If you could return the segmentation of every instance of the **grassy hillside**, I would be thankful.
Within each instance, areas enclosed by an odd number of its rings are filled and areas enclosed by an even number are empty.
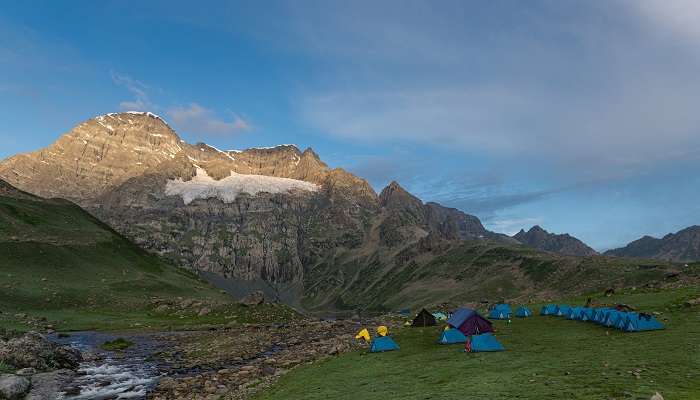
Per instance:
[[[364,258],[352,257],[350,252],[336,256],[325,265],[307,270],[305,278],[309,296],[306,300],[306,306],[335,307],[340,309],[387,310],[444,303],[461,304],[486,300],[493,302],[505,299],[540,300],[601,291],[611,288],[619,289],[629,287],[656,287],[673,285],[687,279],[697,280],[700,270],[697,265],[686,266],[669,262],[597,256],[582,257],[566,256],[536,250],[528,247],[478,241],[466,242],[455,242],[446,248],[432,248],[427,251],[421,249],[421,245],[412,246],[397,254],[382,254],[378,252]]]
[[[402,350],[396,352],[375,354],[359,351],[293,370],[270,389],[258,395],[257,400],[280,399],[355,399],[359,395],[370,398],[433,399],[648,399],[658,390],[667,399],[700,399],[700,307],[683,307],[683,301],[700,296],[700,289],[628,291],[609,298],[598,295],[599,302],[632,304],[643,310],[661,312],[660,318],[667,326],[667,330],[635,333],[623,333],[590,323],[538,316],[526,319],[514,319],[512,323],[495,321],[497,339],[507,348],[506,352],[465,354],[462,345],[445,346],[436,344],[441,327],[404,328],[393,334]],[[571,304],[582,304],[584,298],[568,299]]]
[[[238,321],[255,320],[262,312],[231,305],[231,299],[189,272],[166,264],[157,257],[142,250],[72,203],[62,200],[46,200],[17,191],[6,191],[0,195],[0,318],[0,326],[22,329],[40,329],[47,325],[55,325],[60,329],[117,328],[181,326],[226,322],[235,314]],[[165,310],[156,313],[155,299],[165,299],[201,304],[200,308],[190,308],[176,314]],[[205,306],[213,311],[202,317],[197,315]],[[269,318],[285,317],[270,311]],[[286,316],[286,311],[270,306]]]

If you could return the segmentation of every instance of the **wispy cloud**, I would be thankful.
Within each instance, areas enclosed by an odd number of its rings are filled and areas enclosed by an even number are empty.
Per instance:
[[[157,106],[150,101],[147,91],[150,88],[145,84],[127,75],[125,75],[112,71],[111,74],[112,81],[116,84],[125,87],[132,94],[133,99],[120,102],[119,107],[124,110],[135,111],[153,111],[157,110]]]
[[[509,20],[508,28],[496,31],[470,14],[464,24],[464,3],[449,3],[438,11],[406,6],[397,18],[384,18],[367,4],[359,5],[350,12],[325,18],[334,24],[331,34],[307,41],[310,49],[336,48],[336,58],[349,61],[338,66],[338,81],[306,93],[299,104],[302,117],[321,132],[348,140],[388,145],[407,142],[499,157],[508,162],[535,162],[570,179],[589,179],[611,174],[632,175],[669,160],[695,158],[700,147],[700,115],[695,108],[700,82],[695,78],[700,64],[695,45],[651,39],[661,27],[679,25],[684,37],[700,37],[697,1],[647,1],[638,2],[578,3],[581,13],[559,13],[555,2],[529,13],[517,8],[505,10],[489,6],[482,13],[488,24]],[[361,58],[356,53],[363,48],[344,45],[352,38],[372,38]],[[395,45],[395,38],[409,32],[420,40]],[[649,9],[648,15],[660,14],[650,23],[636,8]],[[373,56],[372,50],[384,49],[382,56]],[[325,29],[321,19],[315,29]]]
[[[514,235],[522,229],[527,230],[533,226],[542,224],[542,218],[537,217],[519,218],[510,216],[512,217],[499,217],[486,222],[487,227],[494,231],[512,236]]]
[[[234,113],[228,121],[217,116],[215,112],[196,103],[192,103],[185,107],[179,106],[173,107],[167,110],[167,114],[178,128],[189,132],[195,134],[229,135],[251,130],[252,128],[249,122]]]
[[[629,1],[630,6],[635,9],[653,25],[660,29],[672,34],[683,39],[697,42],[700,41],[700,2],[693,0],[644,0],[640,1]]]

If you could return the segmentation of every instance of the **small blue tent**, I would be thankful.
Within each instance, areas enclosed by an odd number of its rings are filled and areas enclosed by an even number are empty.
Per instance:
[[[634,332],[643,331],[656,330],[665,329],[664,325],[651,315],[647,314],[632,313],[628,313],[622,324],[619,324],[620,328],[626,332]]]
[[[567,319],[572,320],[579,320],[581,317],[582,307],[572,307],[574,308],[570,308],[568,313],[566,316]]]
[[[571,309],[571,307],[567,305],[563,304],[557,306],[557,309],[555,313],[556,316],[567,316]]]
[[[609,327],[616,327],[617,324],[620,318],[624,317],[626,313],[615,310],[611,310],[609,311],[608,311],[604,320],[603,325]]]
[[[623,330],[626,326],[626,322],[628,317],[630,313],[624,312],[615,320],[613,327],[617,328],[615,329]]]
[[[521,306],[517,308],[516,313],[515,312],[516,317],[522,317],[520,318],[527,317],[531,317],[533,314],[531,310],[527,307],[525,306]]]
[[[507,304],[498,304],[490,311],[489,316],[490,319],[510,319],[512,314],[511,306]]]
[[[552,315],[556,314],[557,309],[557,305],[553,304],[548,304],[544,306],[543,306],[540,311],[540,315]]]
[[[608,308],[597,308],[594,313],[594,316],[593,321],[598,324],[603,324],[607,315],[607,313],[612,309]]]
[[[377,337],[373,339],[371,344],[370,351],[374,353],[377,352],[384,352],[388,351],[399,350],[399,346],[396,343],[391,337],[387,336]]]
[[[494,335],[490,333],[486,333],[479,335],[474,335],[470,337],[470,341],[471,341],[469,349],[470,352],[489,352],[504,351],[505,349],[498,341]]]
[[[583,321],[592,321],[593,319],[595,310],[593,308],[583,307],[581,311],[580,320]]]
[[[466,341],[466,337],[460,330],[453,328],[442,331],[441,337],[439,341],[440,344],[452,344],[463,343]]]

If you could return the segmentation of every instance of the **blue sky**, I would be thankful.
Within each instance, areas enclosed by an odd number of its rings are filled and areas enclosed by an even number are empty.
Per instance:
[[[4,4],[0,13],[0,158],[46,146],[79,122],[100,114],[122,110],[149,110],[163,116],[187,142],[203,141],[224,149],[291,143],[314,148],[329,165],[344,167],[368,179],[378,191],[393,178],[425,201],[437,201],[479,216],[490,229],[510,234],[537,223],[553,232],[569,232],[598,249],[615,247],[646,234],[658,236],[699,222],[700,104],[700,3],[690,0],[574,1],[310,1],[218,2],[27,1]]]

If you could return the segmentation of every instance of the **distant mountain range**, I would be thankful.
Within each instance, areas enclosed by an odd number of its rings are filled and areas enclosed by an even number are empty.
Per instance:
[[[621,248],[606,251],[604,255],[624,257],[632,257],[654,259],[679,262],[688,262],[700,260],[700,226],[697,225],[686,228],[675,233],[670,233],[660,239],[649,236],[645,236]]]
[[[536,225],[526,232],[522,230],[512,237],[525,245],[536,248],[541,250],[554,252],[567,255],[582,256],[590,256],[599,254],[580,240],[568,234],[554,234],[550,233]]]
[[[394,181],[377,194],[365,180],[338,168],[329,168],[311,148],[302,151],[293,145],[237,150],[220,150],[202,143],[192,145],[185,142],[159,117],[149,112],[110,113],[82,122],[51,145],[36,152],[16,155],[0,162],[0,177],[21,190],[44,197],[72,200],[142,248],[156,254],[175,265],[191,269],[221,286],[232,285],[237,293],[258,288],[271,296],[307,309],[350,308],[397,306],[422,299],[417,293],[429,286],[435,288],[425,299],[441,300],[478,293],[502,296],[525,292],[542,283],[508,281],[506,269],[499,278],[486,275],[479,269],[500,261],[500,267],[546,268],[567,271],[583,261],[530,252],[516,245],[522,244],[549,252],[578,256],[596,255],[595,251],[569,235],[553,235],[538,227],[511,237],[486,230],[477,217],[434,203],[424,203]],[[542,287],[552,291],[561,286],[556,279]],[[444,292],[445,285],[454,285],[456,292]],[[509,255],[502,260],[499,251]],[[525,279],[516,274],[514,280]],[[539,279],[543,273],[533,273]]]

